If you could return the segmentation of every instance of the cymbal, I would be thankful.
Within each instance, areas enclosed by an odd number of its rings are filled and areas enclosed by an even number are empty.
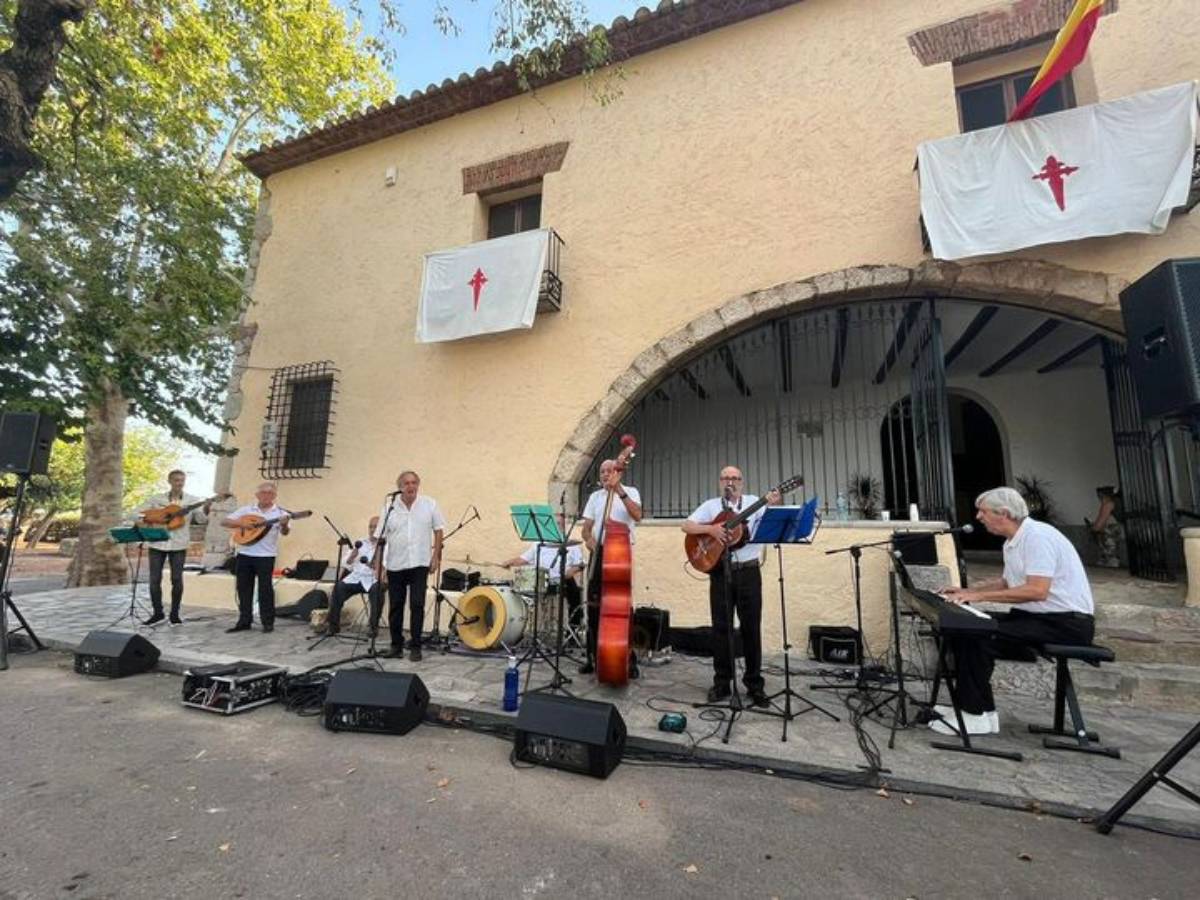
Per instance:
[[[444,558],[444,562],[453,563],[470,566],[481,567],[503,567],[502,563],[488,561],[484,560],[472,559],[470,554],[466,554],[463,558],[452,558],[448,557]]]

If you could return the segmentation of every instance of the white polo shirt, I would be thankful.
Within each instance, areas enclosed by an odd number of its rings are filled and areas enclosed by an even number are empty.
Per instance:
[[[277,555],[280,532],[278,521],[285,513],[284,509],[275,504],[265,510],[256,503],[243,506],[229,514],[228,518],[237,519],[247,515],[258,515],[267,520],[276,520],[262,539],[252,544],[237,547],[237,554],[252,557],[273,557]]]
[[[387,570],[396,571],[429,566],[432,558],[433,532],[445,528],[445,521],[435,499],[419,494],[409,509],[399,494],[380,511],[380,523],[377,527],[375,537],[385,536],[384,564]],[[386,521],[386,534],[383,529]]]
[[[598,526],[603,518],[605,505],[608,492],[607,489],[600,489],[590,494],[581,518],[593,522],[593,536],[599,539],[603,537],[603,528]],[[614,491],[613,499],[608,518],[627,525],[630,530],[630,544],[635,543],[635,535],[636,523],[630,515],[624,502]],[[636,488],[622,485],[623,491],[640,507],[640,493]]]
[[[705,500],[687,519],[700,524],[711,524],[723,510],[722,497]],[[748,544],[732,552],[732,561],[737,563],[754,562],[761,562],[762,558],[761,546],[756,544]],[[735,515],[758,501],[758,497],[751,494],[744,494],[731,508]],[[765,505],[752,514],[744,524],[748,528],[748,532],[752,537],[765,511]],[[719,572],[720,566],[712,571]]]
[[[1004,567],[1003,578],[1009,589],[1025,585],[1030,575],[1051,578],[1049,594],[1046,600],[1012,604],[1012,608],[1032,612],[1074,612],[1094,615],[1094,601],[1082,562],[1075,548],[1063,534],[1048,524],[1026,518],[1015,533],[1003,546]]]
[[[536,554],[538,557],[537,566],[548,573],[549,584],[556,584],[559,579],[559,549],[555,547],[542,547],[539,556],[537,545],[532,543],[521,555],[522,559],[532,565]],[[582,568],[584,564],[582,551],[579,545],[566,548],[565,570],[569,572],[573,568]]]

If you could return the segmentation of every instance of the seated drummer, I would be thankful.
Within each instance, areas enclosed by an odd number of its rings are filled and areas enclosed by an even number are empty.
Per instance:
[[[335,587],[330,601],[326,632],[330,637],[339,633],[342,609],[347,599],[362,593],[368,594],[369,608],[369,633],[373,636],[377,633],[382,607],[382,585],[377,583],[375,577],[374,556],[376,545],[373,537],[379,521],[378,515],[370,518],[365,536],[346,549],[342,563],[343,568],[342,577]]]
[[[544,572],[543,578],[549,592],[557,592],[559,587],[561,554],[565,552],[565,580],[562,592],[569,610],[569,621],[572,629],[578,629],[582,624],[583,615],[582,596],[579,578],[584,568],[584,562],[581,545],[574,545],[561,550],[557,547],[543,545],[539,554],[537,543],[531,543],[521,555],[501,563],[504,568],[513,569],[535,565]]]
[[[947,588],[944,592],[949,601],[960,604],[981,602],[1013,604],[1012,612],[995,614],[997,633],[996,639],[954,638],[950,644],[955,663],[958,698],[968,735],[998,733],[999,723],[990,682],[995,658],[1025,655],[1020,651],[1047,643],[1089,646],[1094,636],[1094,601],[1082,562],[1073,544],[1053,526],[1030,518],[1026,502],[1017,490],[1002,486],[981,494],[976,501],[977,519],[990,534],[1003,536],[1004,576],[966,588]],[[958,734],[952,707],[937,707],[943,719],[930,722],[930,728],[944,734]]]

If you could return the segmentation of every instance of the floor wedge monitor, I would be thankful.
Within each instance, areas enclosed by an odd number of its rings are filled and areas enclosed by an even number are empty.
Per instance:
[[[359,731],[402,735],[408,733],[423,720],[430,698],[429,692],[419,677],[413,674],[359,670],[342,670],[335,673],[329,685],[323,707],[323,721],[326,728],[332,731]]]
[[[74,659],[74,669],[77,673],[115,678],[141,673],[153,668],[160,656],[158,648],[145,638],[135,633],[101,630],[94,630],[86,635],[76,651]]]
[[[626,726],[614,704],[541,693],[529,693],[524,696],[517,720],[515,736],[515,755],[520,760],[606,779],[622,759],[626,740]]]

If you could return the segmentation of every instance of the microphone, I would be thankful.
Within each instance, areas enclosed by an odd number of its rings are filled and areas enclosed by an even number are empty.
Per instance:
[[[973,533],[975,529],[973,525],[968,523],[963,525],[942,530],[934,533],[935,535],[952,534],[957,534],[968,535]]]

